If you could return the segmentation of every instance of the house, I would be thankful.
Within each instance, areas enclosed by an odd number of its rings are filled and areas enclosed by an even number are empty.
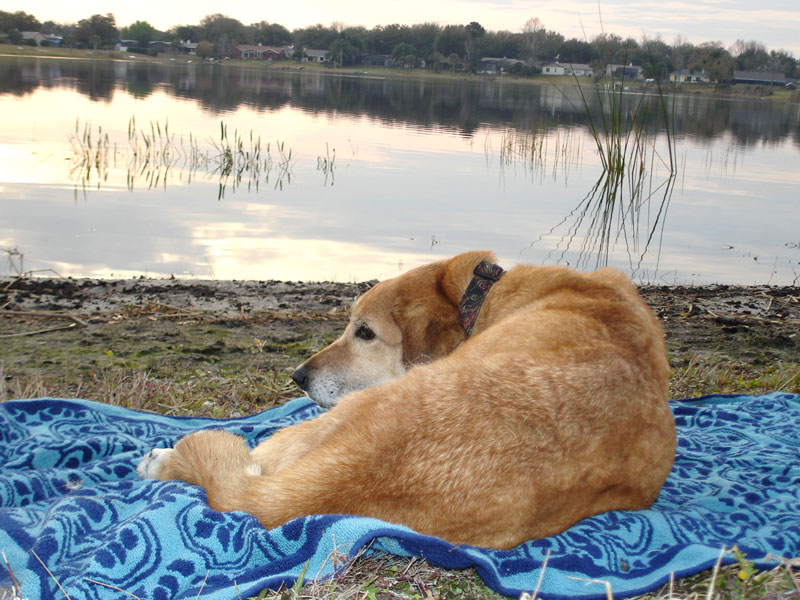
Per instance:
[[[196,55],[196,51],[198,44],[187,40],[185,41],[181,41],[180,46],[180,51],[185,54],[192,55]]]
[[[478,73],[504,73],[510,71],[513,66],[517,64],[521,64],[524,65],[524,61],[516,59],[485,57],[480,59],[477,69]]]
[[[163,41],[151,41],[148,45],[148,52],[153,53],[157,53],[161,52],[168,53],[173,53],[177,52],[177,49],[172,43]]]
[[[114,49],[117,51],[127,52],[129,47],[137,47],[141,44],[136,40],[118,40],[115,45]]]
[[[628,65],[617,65],[611,64],[606,66],[605,73],[606,77],[621,80],[640,80],[644,79],[641,66],[635,66],[631,63]]]
[[[547,75],[564,75],[581,77],[586,76],[593,77],[594,71],[590,66],[585,64],[553,62],[546,64],[542,67],[542,74]]]
[[[328,59],[328,50],[305,49],[304,52],[304,62],[320,63],[325,63]]]
[[[63,38],[59,36],[44,34],[37,32],[23,31],[21,34],[23,42],[28,42],[28,40],[33,40],[37,46],[48,45],[61,45]]]
[[[704,71],[691,71],[687,69],[683,69],[669,74],[669,81],[679,83],[710,83],[710,76]]]
[[[240,44],[231,48],[227,55],[231,58],[249,60],[264,60],[268,61],[281,60],[286,58],[283,48],[259,45]]]
[[[780,87],[786,87],[787,79],[784,74],[775,72],[745,71],[734,71],[733,82],[735,84],[762,85],[766,85]]]

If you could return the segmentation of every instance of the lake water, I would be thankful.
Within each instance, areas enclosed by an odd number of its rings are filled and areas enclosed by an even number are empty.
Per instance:
[[[800,278],[800,105],[750,100],[710,100],[692,96],[669,98],[674,170],[663,125],[653,109],[649,116],[651,134],[643,144],[643,174],[626,173],[616,205],[603,200],[594,188],[604,171],[589,126],[601,122],[597,105],[591,122],[574,86],[530,85],[496,79],[479,81],[387,79],[352,73],[277,72],[239,67],[0,57],[0,274],[33,271],[66,276],[123,277],[134,276],[347,281],[389,277],[412,266],[474,248],[494,249],[503,263],[567,264],[587,269],[609,263],[643,282],[793,284]],[[625,106],[637,106],[642,97],[622,93]],[[594,92],[586,87],[587,103],[595,105]],[[654,95],[643,100],[655,108],[660,100]]]

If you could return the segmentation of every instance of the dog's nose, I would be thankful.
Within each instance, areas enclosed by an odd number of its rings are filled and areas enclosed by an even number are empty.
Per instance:
[[[308,381],[308,372],[306,368],[301,365],[292,373],[291,378],[303,391],[307,391]]]

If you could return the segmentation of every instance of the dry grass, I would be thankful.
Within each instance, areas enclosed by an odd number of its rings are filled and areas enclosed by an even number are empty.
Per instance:
[[[194,372],[182,378],[160,378],[147,371],[113,366],[92,371],[85,377],[77,377],[67,372],[60,378],[38,375],[27,378],[6,378],[0,361],[0,402],[16,398],[31,398],[52,397],[65,398],[78,397],[133,409],[149,411],[167,415],[188,415],[221,418],[228,418],[250,414],[276,406],[298,396],[296,388],[289,378],[275,372],[261,372],[241,371],[236,378],[210,372]]]

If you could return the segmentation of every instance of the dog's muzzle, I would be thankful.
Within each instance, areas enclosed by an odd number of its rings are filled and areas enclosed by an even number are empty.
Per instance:
[[[301,365],[292,373],[291,378],[304,392],[308,391],[309,380],[308,371],[305,366]]]

